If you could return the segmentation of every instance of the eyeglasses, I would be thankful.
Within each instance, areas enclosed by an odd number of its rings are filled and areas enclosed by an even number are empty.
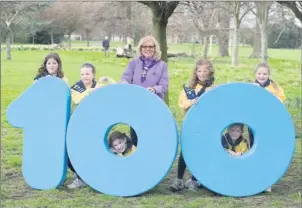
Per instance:
[[[153,46],[141,46],[141,48],[146,49],[154,49],[155,48],[154,44]]]

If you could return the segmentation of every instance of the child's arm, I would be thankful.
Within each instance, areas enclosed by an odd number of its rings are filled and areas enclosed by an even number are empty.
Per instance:
[[[181,90],[178,100],[178,106],[183,109],[186,110],[192,106],[197,100],[199,98],[196,98],[192,100],[188,99],[185,92],[183,91],[185,90]]]
[[[71,95],[72,101],[75,105],[79,104],[81,100],[91,93],[95,88],[92,88],[88,89],[81,93],[74,90],[71,90]]]
[[[282,103],[284,103],[286,98],[283,90],[279,85],[279,89],[277,93],[277,96]]]
[[[100,87],[104,86],[108,84],[116,84],[117,83],[114,79],[110,77],[104,76],[105,77],[100,77],[98,82],[98,86]]]

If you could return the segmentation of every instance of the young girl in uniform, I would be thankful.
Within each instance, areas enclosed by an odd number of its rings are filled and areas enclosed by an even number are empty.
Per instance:
[[[75,83],[71,88],[71,95],[73,107],[74,107],[80,103],[83,99],[96,89],[101,87],[105,85],[106,82],[110,84],[116,83],[112,78],[108,77],[101,77],[99,80],[99,84],[95,79],[95,75],[96,71],[95,66],[89,63],[85,63],[81,66],[80,77],[81,75],[81,80]],[[71,189],[73,188],[77,188],[86,186],[85,182],[78,176],[71,163],[68,157],[68,166],[74,174],[75,178],[73,182],[67,186],[67,187]]]
[[[192,73],[191,78],[188,84],[183,86],[183,90],[181,90],[178,101],[178,105],[182,110],[183,108],[185,115],[189,108],[197,102],[198,98],[205,92],[213,88],[214,84],[214,68],[211,62],[207,60],[198,60],[194,68]],[[187,180],[184,185],[183,178],[186,167],[186,165],[181,151],[178,162],[177,178],[174,181],[170,188],[173,192],[182,190],[185,187],[187,187],[189,191],[196,191],[199,185],[200,185],[194,176]]]
[[[271,69],[269,65],[264,63],[261,63],[257,65],[255,69],[255,84],[265,89],[274,95],[284,104],[286,99],[284,92],[284,91],[280,85],[279,85],[274,81],[270,78],[271,73]],[[252,133],[250,129],[248,129],[249,133],[249,136],[251,145],[253,145],[254,138]],[[267,192],[271,192],[272,191],[271,188],[269,188],[265,191]]]

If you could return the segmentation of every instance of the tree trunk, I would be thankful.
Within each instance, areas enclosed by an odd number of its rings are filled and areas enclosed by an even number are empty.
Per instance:
[[[68,34],[68,47],[71,48],[71,34]]]
[[[14,35],[12,35],[11,38],[11,43],[14,44]]]
[[[89,35],[89,31],[87,30],[85,30],[86,35],[85,33],[87,42],[87,47],[90,47]]]
[[[208,51],[209,41],[209,36],[205,36],[204,38],[204,42],[203,45],[204,43],[203,48],[203,58],[206,59],[207,59],[208,55]]]
[[[260,58],[261,63],[267,63],[268,56],[267,53],[267,27],[266,25],[262,25],[260,28],[261,34],[261,50],[260,57],[261,59]]]
[[[51,44],[54,44],[54,36],[53,31],[50,31]]]
[[[251,55],[250,54],[249,58],[260,58],[261,46],[261,41],[260,30],[258,25],[256,25],[255,30],[253,36],[254,36],[253,39],[254,39],[253,44],[253,51]]]
[[[260,28],[261,38],[261,49],[260,58],[261,63],[267,63],[268,56],[267,55],[267,29],[268,15],[269,9],[272,3],[273,2],[255,2],[256,8],[257,9],[256,18],[258,24]]]
[[[32,43],[34,46],[35,42],[35,34],[33,34],[32,39]]]
[[[165,61],[167,64],[168,59],[167,54],[167,46],[166,33],[167,23],[169,22],[162,20],[156,20],[154,17],[153,20],[153,32],[154,30],[156,40],[158,41],[160,45],[160,49],[162,54],[161,55],[161,60]],[[169,95],[168,90],[165,95],[164,100],[167,105],[169,105]]]
[[[234,66],[238,65],[238,61],[239,57],[238,58],[239,50],[239,39],[240,35],[239,24],[236,23],[235,28],[234,26],[233,36],[232,53],[232,65]]]
[[[166,32],[167,24],[168,22],[164,20],[158,20],[154,18],[153,19],[153,30],[155,34],[155,38],[156,38],[160,45],[160,49],[162,53],[161,58],[163,61],[167,62],[167,47]]]
[[[11,36],[9,32],[6,37],[6,51],[7,55],[6,58],[7,60],[11,60]]]
[[[219,56],[223,57],[228,56],[229,56],[228,46],[229,44],[229,31],[221,30],[220,30],[217,35],[218,39],[219,49]],[[230,13],[224,12],[223,11],[219,17],[219,27],[222,28],[229,28],[230,26],[230,21],[231,17]]]

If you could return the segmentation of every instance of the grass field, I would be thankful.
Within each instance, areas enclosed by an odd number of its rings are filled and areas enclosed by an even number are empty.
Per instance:
[[[64,187],[55,190],[43,191],[34,190],[27,186],[21,173],[23,136],[22,129],[15,129],[7,123],[5,115],[8,105],[14,100],[28,87],[32,84],[34,75],[48,51],[12,51],[13,61],[5,60],[5,53],[1,54],[1,160],[1,207],[26,207],[30,208],[39,207],[56,207],[60,208],[67,207],[110,207],[114,208],[135,207],[238,207],[301,207],[302,180],[301,151],[301,139],[297,139],[294,158],[287,173],[278,183],[273,186],[273,192],[245,198],[219,197],[213,197],[211,193],[203,189],[195,193],[191,193],[186,190],[175,194],[170,192],[168,188],[176,174],[176,161],[171,171],[160,184],[140,197],[122,198],[107,196],[96,192],[89,187],[76,190],[69,190]],[[287,97],[287,106],[295,123],[297,137],[301,137],[301,55],[299,50],[270,50],[268,55],[272,58],[268,61],[272,67],[272,78],[282,86]],[[128,59],[116,59],[112,53],[110,59],[104,59],[103,53],[95,52],[79,52],[63,51],[59,53],[63,62],[63,68],[70,85],[79,80],[79,67],[83,62],[92,62],[97,67],[97,77],[106,75],[118,80],[128,63]],[[251,49],[247,48],[240,48],[240,65],[236,67],[230,67],[230,58],[220,58],[215,55],[218,49],[214,47],[212,57],[216,72],[216,83],[219,84],[234,81],[245,81],[250,82],[254,81],[253,68],[258,60],[245,58]],[[171,110],[180,126],[183,116],[182,112],[177,105],[178,93],[188,78],[194,64],[194,59],[190,58],[176,59],[169,59],[170,92],[169,101]],[[171,45],[169,50],[180,52],[191,47],[184,45]],[[67,180],[71,181],[71,175],[69,174]]]

